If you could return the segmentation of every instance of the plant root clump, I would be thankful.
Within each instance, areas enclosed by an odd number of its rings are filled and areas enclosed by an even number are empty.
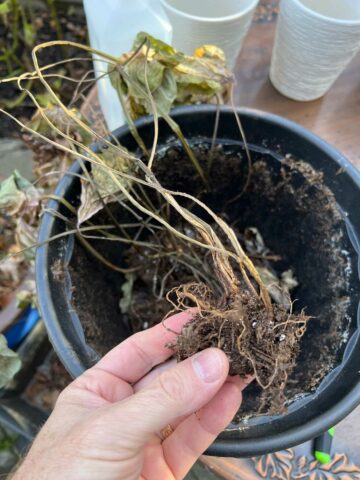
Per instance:
[[[260,410],[270,408],[270,413],[278,413],[284,411],[284,390],[289,376],[295,366],[298,353],[300,340],[305,332],[309,317],[302,312],[298,314],[291,313],[282,305],[273,304],[273,309],[271,313],[266,310],[262,301],[251,292],[243,290],[233,298],[216,300],[209,289],[204,285],[191,283],[173,290],[169,296],[176,295],[177,304],[184,307],[190,301],[200,310],[193,319],[185,325],[172,346],[176,352],[177,361],[181,361],[209,347],[216,347],[222,349],[228,357],[230,365],[230,375],[240,375],[241,377],[254,376],[263,390],[262,399]]]
[[[201,250],[186,243],[178,244],[177,255],[165,255],[175,248],[166,231],[156,235],[157,240],[162,246],[162,257],[152,258],[150,247],[130,248],[127,252],[127,262],[136,272],[127,276],[120,305],[135,332],[154,325],[157,318],[165,317],[163,324],[166,329],[166,318],[173,313],[195,307],[198,312],[179,334],[176,341],[170,347],[174,349],[177,360],[181,361],[209,347],[221,348],[227,356],[230,364],[229,375],[254,376],[263,391],[261,409],[274,412],[284,412],[285,396],[284,392],[288,378],[295,366],[300,347],[300,340],[305,332],[309,318],[304,312],[293,314],[290,292],[298,283],[291,270],[276,271],[271,263],[281,258],[268,249],[258,229],[249,227],[242,233],[235,229],[234,234],[244,245],[245,251],[252,259],[271,297],[270,308],[263,300],[254,279],[246,281],[241,272],[241,267],[234,262],[225,264],[212,254],[202,255]],[[177,223],[177,230],[186,232],[194,238],[199,238],[195,230]],[[229,240],[213,225],[213,231],[219,232],[219,237],[228,248]],[[189,258],[199,259],[199,263],[186,263]],[[169,302],[174,309],[169,313]],[[182,255],[186,261],[181,263]],[[155,244],[155,237],[150,240]]]

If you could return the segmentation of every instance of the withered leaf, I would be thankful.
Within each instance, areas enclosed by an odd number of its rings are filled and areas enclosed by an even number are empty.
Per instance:
[[[83,144],[88,145],[92,143],[92,137],[89,132],[80,126],[78,124],[75,119],[81,120],[84,124],[88,124],[87,119],[75,108],[68,109],[67,113],[59,106],[51,104],[43,109],[43,112],[52,124],[62,132],[68,135],[75,135],[76,137],[80,136]],[[37,110],[26,126],[34,131],[52,139],[57,138],[59,135],[49,123],[48,123],[39,110]]]
[[[118,198],[122,198],[120,184],[124,187],[128,189],[131,183],[131,181],[116,174],[116,172],[123,173],[131,175],[134,171],[134,167],[132,163],[119,152],[112,149],[108,149],[97,155],[104,163],[104,167],[97,164],[92,164],[91,177],[92,181],[82,181],[81,196],[81,201],[78,213],[78,226],[95,215],[98,212],[107,204],[114,201]],[[111,177],[108,166],[115,171],[116,181]]]
[[[135,39],[133,51],[125,54],[119,58],[118,68],[109,67],[109,72],[111,83],[121,96],[126,96],[126,104],[133,119],[145,114],[153,113],[152,105],[147,92],[145,77],[147,75],[148,84],[160,116],[166,116],[174,105],[188,103],[209,102],[218,94],[226,95],[230,84],[233,82],[233,74],[227,69],[223,50],[210,45],[205,45],[197,49],[192,57],[177,51],[171,46],[141,31]],[[140,51],[136,51],[140,47]]]
[[[271,268],[269,262],[261,263],[258,260],[256,267],[263,282],[270,294],[273,300],[278,304],[283,305],[289,309],[291,305],[290,291],[298,285],[297,281],[292,270],[289,269],[281,273],[280,275]],[[267,256],[270,252],[270,251],[265,244],[262,236],[257,228],[251,227],[245,228],[244,237],[244,242],[247,252],[253,255]]]
[[[275,302],[280,305],[284,305],[286,308],[290,308],[291,304],[291,298],[287,286],[283,284],[276,274],[269,269],[258,265],[256,267],[261,279],[268,291],[270,295]]]
[[[35,280],[29,279],[24,284],[22,289],[18,293],[17,291],[16,297],[18,308],[23,309],[27,308],[28,306],[37,307],[37,298],[36,285]]]
[[[133,44],[133,51],[136,51],[143,44],[147,49],[149,46],[149,51],[148,55],[150,59],[160,60],[163,64],[171,66],[176,65],[182,61],[184,57],[182,53],[177,51],[175,48],[156,38],[145,32],[139,32],[136,37]]]
[[[21,280],[22,274],[22,264],[23,260],[20,256],[16,256],[12,257],[8,256],[9,257],[2,258],[0,265],[0,298],[15,290],[19,284]]]
[[[6,338],[0,333],[0,388],[4,387],[15,375],[19,371],[21,367],[21,361],[17,353],[8,348]]]
[[[8,215],[15,215],[20,212],[26,203],[30,206],[33,204],[34,206],[38,204],[40,197],[40,192],[27,180],[21,176],[19,172],[16,169],[11,175],[0,183],[0,210],[1,210]]]
[[[22,254],[25,259],[30,261],[35,259],[36,248],[32,246],[36,245],[38,233],[38,229],[37,225],[34,226],[27,223],[24,219],[20,217],[16,223],[16,239],[19,246],[23,249],[27,249]]]

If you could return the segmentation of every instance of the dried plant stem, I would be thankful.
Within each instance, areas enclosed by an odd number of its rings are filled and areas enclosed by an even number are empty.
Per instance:
[[[299,339],[304,332],[308,318],[303,313],[295,315],[284,306],[272,303],[269,292],[269,286],[264,284],[256,266],[240,242],[240,236],[218,215],[194,195],[165,188],[159,180],[157,158],[160,118],[164,121],[178,139],[202,182],[208,185],[208,176],[211,169],[220,120],[219,107],[216,112],[209,162],[199,161],[179,126],[155,101],[148,76],[150,43],[145,42],[124,61],[87,46],[65,41],[54,41],[33,48],[34,72],[16,77],[20,90],[30,98],[38,109],[38,115],[51,131],[51,139],[39,132],[35,132],[8,113],[4,112],[27,131],[78,160],[83,170],[82,186],[91,190],[83,190],[95,206],[93,213],[103,205],[106,225],[94,225],[89,219],[77,228],[72,228],[76,221],[76,209],[65,199],[59,199],[54,194],[47,197],[61,202],[71,214],[69,218],[53,209],[46,211],[57,216],[66,222],[67,231],[53,237],[48,241],[75,234],[80,243],[101,263],[114,271],[124,274],[138,272],[149,279],[148,294],[158,304],[167,298],[176,311],[186,309],[192,304],[198,308],[197,320],[183,328],[176,347],[179,360],[193,354],[199,348],[217,346],[230,355],[232,372],[253,373],[262,387],[266,389],[278,382],[278,390],[282,393]],[[128,109],[129,98],[118,89],[120,101],[127,118],[130,131],[146,158],[139,153],[131,153],[101,127],[92,127],[59,99],[50,82],[56,75],[49,71],[50,66],[40,67],[38,55],[41,50],[56,46],[72,46],[97,56],[118,72],[127,85],[134,81],[126,68],[145,46],[146,50],[144,72],[140,72],[141,82],[130,85],[133,91],[138,93],[139,105],[153,113],[154,133],[151,144],[144,142]],[[93,240],[124,243],[127,247],[125,256],[127,268],[115,264],[99,252]],[[39,103],[27,82],[37,80],[42,83],[60,115],[62,122],[56,122]],[[243,141],[248,165],[247,177],[243,189],[236,198],[241,196],[251,180],[252,168],[251,156],[240,119],[234,107],[233,92],[231,87],[230,96],[239,133]],[[93,80],[88,71],[76,84],[73,101],[80,97]],[[84,131],[98,142],[98,150],[94,150],[79,140]],[[122,223],[109,205],[110,201],[118,204],[125,216]],[[252,328],[252,318],[260,319],[261,335]],[[285,351],[279,339],[283,334],[289,336]],[[191,344],[192,336],[202,342]],[[72,81],[70,77],[62,76],[64,80]],[[138,319],[142,309],[138,306]],[[72,133],[73,126],[79,134]],[[92,171],[85,168],[90,164]]]

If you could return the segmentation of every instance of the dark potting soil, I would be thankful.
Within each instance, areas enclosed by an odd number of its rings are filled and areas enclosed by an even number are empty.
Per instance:
[[[299,283],[292,295],[295,313],[305,308],[307,314],[313,317],[302,340],[296,366],[289,380],[286,393],[289,402],[298,397],[314,390],[329,371],[339,363],[350,332],[350,319],[355,305],[350,302],[349,280],[353,273],[350,253],[352,249],[346,233],[345,223],[332,193],[323,181],[322,174],[316,171],[308,164],[290,159],[280,162],[269,155],[253,153],[250,182],[242,196],[236,200],[232,201],[246,185],[248,177],[248,168],[241,146],[219,145],[210,156],[208,144],[199,144],[193,147],[200,163],[206,168],[212,156],[208,190],[206,190],[179,146],[166,147],[159,153],[155,169],[159,180],[165,187],[194,194],[216,212],[223,214],[229,223],[242,233],[248,227],[255,227],[260,231],[269,249],[282,257],[274,263],[274,268],[280,272],[291,266]],[[107,270],[77,243],[72,259],[70,269],[73,291],[73,305],[79,316],[89,345],[102,354],[125,338],[130,330],[129,317],[120,313],[119,303],[124,276]],[[123,246],[111,245],[107,242],[98,241],[93,244],[102,254],[116,263],[125,266]],[[241,414],[249,414],[257,411],[260,388],[254,384],[247,388]],[[163,306],[147,305],[146,310],[152,312],[155,321],[161,321]],[[143,285],[134,284],[134,292],[141,296],[145,294]],[[102,223],[107,219],[100,213],[96,220]],[[120,218],[126,222],[123,211]]]
[[[87,342],[98,352],[103,355],[132,333],[126,321],[122,321],[119,306],[123,276],[103,266],[92,257],[76,242],[71,262],[70,269],[72,288],[72,304],[79,315]],[[109,260],[113,257],[118,255],[116,251],[120,248],[117,246],[104,254]],[[102,249],[104,245],[94,243],[93,247]]]

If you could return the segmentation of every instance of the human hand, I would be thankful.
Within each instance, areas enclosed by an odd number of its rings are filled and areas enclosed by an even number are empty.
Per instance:
[[[35,440],[33,445],[23,463],[14,475],[13,480],[100,480],[167,480],[182,479],[199,457],[233,418],[241,403],[241,392],[247,383],[238,377],[228,377],[229,364],[226,355],[220,350],[214,348],[206,350],[178,364],[173,360],[166,362],[173,352],[164,345],[174,340],[175,334],[161,324],[132,336],[113,349],[94,366],[75,380],[61,393],[53,412]],[[180,331],[182,326],[191,319],[192,313],[188,311],[176,315],[166,320],[166,326],[173,331]],[[172,433],[165,439],[161,433],[169,424]]]

